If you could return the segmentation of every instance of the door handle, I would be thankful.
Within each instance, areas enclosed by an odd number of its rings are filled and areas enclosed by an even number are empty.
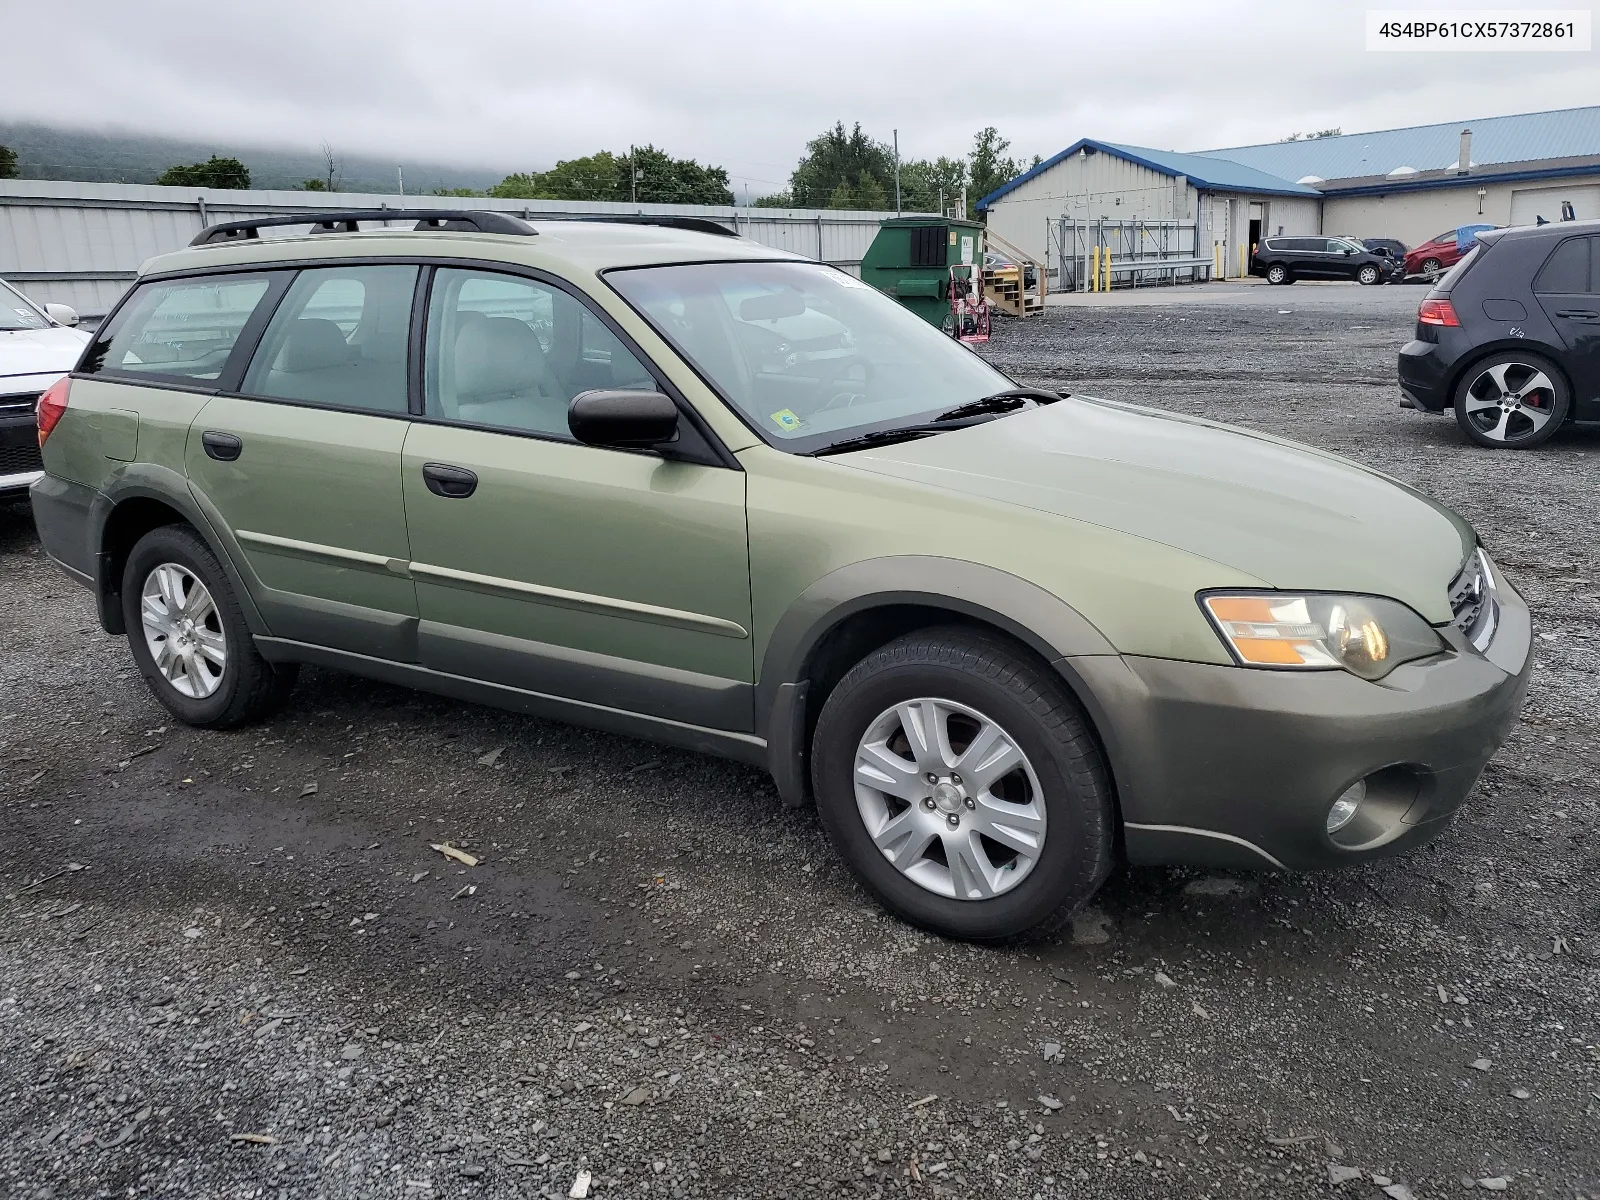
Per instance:
[[[1600,313],[1595,310],[1583,309],[1570,309],[1566,310],[1557,310],[1555,316],[1579,320],[1591,320],[1600,319]]]
[[[471,496],[475,491],[478,481],[476,474],[470,470],[444,464],[428,463],[421,468],[426,485],[431,492],[443,498],[463,498]]]
[[[206,454],[214,460],[231,462],[238,459],[242,452],[242,440],[237,436],[229,433],[214,431],[204,431],[201,437],[202,446]]]

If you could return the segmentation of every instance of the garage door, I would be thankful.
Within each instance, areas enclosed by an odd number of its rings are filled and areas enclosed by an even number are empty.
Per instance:
[[[1535,225],[1539,216],[1550,222],[1561,221],[1563,214],[1562,206],[1564,201],[1572,205],[1577,220],[1600,218],[1600,185],[1579,185],[1575,186],[1518,190],[1513,192],[1510,221],[1512,225]]]

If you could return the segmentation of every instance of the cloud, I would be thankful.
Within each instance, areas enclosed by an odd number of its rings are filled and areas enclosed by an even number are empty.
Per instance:
[[[842,118],[887,141],[896,127],[905,157],[963,153],[980,127],[995,124],[1023,157],[1050,154],[1084,135],[1180,150],[1274,140],[1291,133],[1339,125],[1348,132],[1600,102],[1595,54],[1371,54],[1364,50],[1363,8],[1337,0],[1286,5],[1276,0],[1094,4],[1021,0],[1002,6],[911,0],[702,0],[692,5],[623,0],[574,5],[520,0],[276,0],[271,6],[173,0],[75,0],[7,6],[7,110],[12,118],[213,138],[220,147],[269,144],[313,147],[325,138],[347,153],[383,153],[512,169],[538,169],[564,158],[646,142],[727,167],[755,193],[782,186],[809,137]]]

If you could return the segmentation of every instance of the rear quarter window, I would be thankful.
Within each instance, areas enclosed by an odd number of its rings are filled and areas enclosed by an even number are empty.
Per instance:
[[[99,331],[79,373],[142,377],[200,383],[217,382],[222,376],[245,327],[271,289],[274,278],[266,273],[167,280],[141,284]]]
[[[1590,291],[1592,244],[1595,239],[1588,237],[1566,239],[1556,247],[1537,274],[1532,288],[1537,294],[1580,294]]]

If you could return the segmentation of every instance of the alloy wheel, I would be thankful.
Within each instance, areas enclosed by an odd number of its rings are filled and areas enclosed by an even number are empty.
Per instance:
[[[1522,442],[1540,433],[1552,419],[1556,403],[1556,391],[1548,375],[1538,367],[1512,361],[1489,365],[1468,385],[1460,401],[1468,421],[1488,441],[1505,444]]]
[[[902,702],[878,715],[861,738],[855,756],[854,779],[857,807],[869,836],[886,859],[906,877],[930,892],[961,900],[987,900],[1012,890],[1028,876],[1042,853],[1046,831],[1046,808],[1038,777],[1019,743],[993,720],[967,705],[927,696]]]
[[[1421,263],[1421,273],[1431,282],[1437,280],[1442,273],[1442,264],[1437,258],[1428,258]]]
[[[209,590],[191,570],[180,564],[168,561],[154,568],[147,574],[141,593],[140,613],[145,640],[155,666],[167,683],[183,696],[201,700],[215,693],[222,682],[227,662],[227,647],[220,614]]]

